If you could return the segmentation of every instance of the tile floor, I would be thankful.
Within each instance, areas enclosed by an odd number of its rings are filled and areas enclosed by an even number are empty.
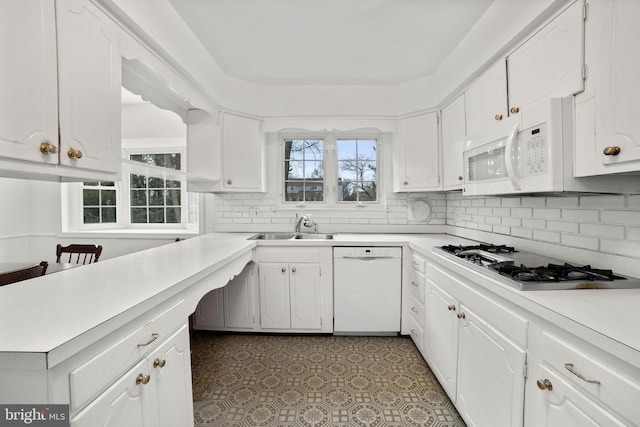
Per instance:
[[[342,337],[323,335],[272,335],[228,334],[200,331],[192,333],[192,361],[195,426],[275,426],[280,427],[345,426],[419,426],[464,427],[464,423],[410,339],[403,337]]]

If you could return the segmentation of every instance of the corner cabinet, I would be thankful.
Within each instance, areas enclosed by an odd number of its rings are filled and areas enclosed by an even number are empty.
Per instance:
[[[640,123],[637,118],[640,113],[640,87],[637,82],[637,78],[640,73],[640,59],[637,54],[640,48],[640,28],[637,23],[640,16],[640,2],[615,0],[588,1],[588,13],[585,24],[585,59],[587,70],[585,92],[576,97],[576,130],[574,156],[575,176],[586,176],[621,173],[640,173]]]
[[[405,192],[437,190],[441,189],[439,144],[438,135],[438,112],[434,112],[399,119],[399,131],[394,142],[393,156],[394,174],[393,187],[395,192]]]
[[[495,426],[514,427],[523,425],[525,381],[526,375],[526,346],[529,321],[512,311],[509,307],[476,292],[464,282],[463,278],[443,267],[427,260],[425,272],[425,319],[424,354],[429,365],[467,424],[474,426]],[[487,391],[488,384],[492,391]]]
[[[284,247],[258,247],[258,269],[260,304],[260,330],[267,332],[308,332],[329,333],[333,331],[333,281],[331,247],[288,248]]]
[[[86,179],[117,180],[120,175],[120,119],[121,60],[116,24],[94,4],[86,0],[62,0],[55,2],[36,0],[3,3],[0,7],[0,20],[4,28],[9,30],[13,37],[0,41],[0,53],[12,66],[1,70],[0,89],[4,95],[1,101],[5,113],[0,116],[0,175],[12,177],[52,180],[81,180]]]
[[[231,280],[225,287],[216,289],[206,294],[199,303],[194,314],[193,328],[203,330],[223,330],[252,331],[256,328],[257,288],[257,269],[255,263],[249,263],[242,272]]]

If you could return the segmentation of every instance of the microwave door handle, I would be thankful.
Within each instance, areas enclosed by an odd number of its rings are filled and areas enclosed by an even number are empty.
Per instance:
[[[521,190],[521,186],[515,173],[513,161],[513,148],[514,142],[519,130],[519,123],[516,123],[509,134],[506,141],[505,150],[505,163],[508,175],[509,178],[515,190],[519,191]]]

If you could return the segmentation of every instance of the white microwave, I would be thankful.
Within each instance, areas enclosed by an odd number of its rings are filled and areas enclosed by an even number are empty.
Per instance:
[[[499,195],[529,193],[586,192],[609,193],[637,193],[640,188],[637,180],[618,176],[573,178],[573,97],[547,99],[494,125],[490,130],[471,136],[463,150],[464,195]]]

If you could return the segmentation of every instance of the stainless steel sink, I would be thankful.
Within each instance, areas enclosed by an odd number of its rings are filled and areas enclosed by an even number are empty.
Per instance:
[[[249,238],[252,240],[285,240],[292,239],[297,234],[293,233],[285,233],[279,232],[281,233],[259,233]]]
[[[295,233],[277,232],[272,233],[259,233],[249,238],[251,240],[330,240],[334,238],[333,234],[307,233]]]
[[[308,239],[317,240],[329,240],[333,239],[333,235],[331,234],[310,233],[306,234],[299,234],[295,235],[294,239],[299,239],[304,240]]]

